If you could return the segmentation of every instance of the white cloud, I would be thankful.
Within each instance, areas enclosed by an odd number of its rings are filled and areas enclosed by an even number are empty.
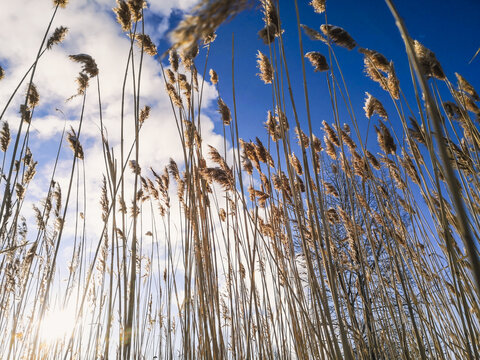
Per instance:
[[[103,123],[107,131],[110,145],[114,147],[115,154],[119,157],[121,102],[121,94],[130,41],[116,22],[112,9],[116,5],[113,0],[83,0],[70,2],[65,9],[59,9],[51,27],[50,35],[57,26],[65,26],[70,29],[64,42],[45,53],[38,64],[34,80],[40,95],[40,106],[36,109],[32,124],[30,143],[35,158],[41,159],[36,178],[31,186],[35,194],[32,200],[38,200],[46,196],[56,150],[64,125],[78,127],[81,111],[81,95],[68,102],[64,101],[76,92],[75,78],[82,67],[68,59],[68,55],[82,53],[91,55],[98,64],[101,93]],[[0,41],[2,45],[0,63],[6,70],[6,77],[0,84],[0,104],[5,104],[21,78],[32,64],[54,8],[52,1],[21,0],[3,4],[0,25]],[[151,105],[151,116],[145,123],[141,131],[139,163],[145,171],[150,166],[158,170],[164,167],[171,156],[181,164],[183,158],[180,140],[168,97],[165,91],[159,61],[145,55],[142,71],[140,106]],[[97,224],[90,223],[89,228],[99,229],[99,196],[101,175],[105,172],[104,160],[101,150],[100,121],[96,79],[92,79],[88,91],[80,139],[85,151],[86,187],[88,210]],[[149,10],[159,19],[159,24],[148,24],[147,29],[158,29],[165,34],[169,23],[168,18],[174,8],[184,10],[189,8],[196,2],[192,0],[178,1],[151,0]],[[129,150],[134,138],[132,108],[132,74],[128,74],[125,98],[125,147]],[[65,196],[67,191],[72,152],[64,141],[56,178],[61,184]],[[4,119],[8,121],[13,134],[19,121],[18,108],[23,102],[28,76],[10,106]],[[212,120],[203,115],[202,134],[204,144],[211,144],[218,148],[222,147],[221,137],[215,134]],[[213,87],[206,83],[202,101],[207,107],[217,97]],[[136,74],[138,75],[139,49],[135,47]],[[72,226],[67,222],[65,231],[70,235],[73,231]],[[94,238],[95,231],[89,230]]]

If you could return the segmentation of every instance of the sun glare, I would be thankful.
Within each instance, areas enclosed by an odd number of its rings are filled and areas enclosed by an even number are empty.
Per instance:
[[[40,327],[40,335],[42,342],[47,343],[53,343],[61,340],[65,337],[70,335],[74,328],[75,324],[75,309],[72,307],[68,307],[63,309],[54,309],[48,312],[45,316]]]

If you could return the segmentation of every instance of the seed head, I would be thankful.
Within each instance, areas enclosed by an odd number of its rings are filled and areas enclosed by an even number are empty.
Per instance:
[[[99,71],[97,65],[95,61],[90,55],[84,54],[78,54],[76,55],[70,55],[69,58],[75,62],[82,64],[82,71],[87,74],[91,78],[92,78],[98,75]]]
[[[311,63],[314,68],[315,73],[316,72],[321,72],[326,71],[330,68],[325,57],[321,53],[312,51],[305,54],[305,56]]]
[[[397,100],[399,99],[399,94],[400,90],[399,85],[399,81],[396,75],[393,64],[392,60],[390,63],[388,75],[387,80],[387,86],[388,90],[393,98]]]
[[[117,0],[117,7],[112,9],[116,14],[117,18],[117,22],[121,25],[122,29],[122,30],[126,32],[130,30],[132,25],[131,20],[131,14],[130,9],[126,1],[122,0]]]
[[[51,49],[54,45],[61,43],[64,39],[68,31],[68,28],[62,26],[57,28],[56,28],[54,32],[50,37],[47,42],[47,46],[46,44],[47,49]]]
[[[11,140],[11,137],[8,123],[7,122],[3,122],[2,125],[2,127],[0,131],[0,149],[4,152],[6,152],[7,149]]]
[[[151,107],[147,105],[142,109],[141,109],[139,117],[139,122],[141,126],[149,116],[150,114]]]
[[[226,125],[229,125],[232,119],[230,110],[228,107],[220,97],[219,96],[218,103],[218,110],[221,115],[223,123]]]
[[[289,154],[289,159],[292,166],[297,173],[297,174],[301,176],[303,174],[303,170],[300,162],[296,155],[293,152],[290,156]]]
[[[455,73],[455,75],[457,79],[458,89],[468,94],[476,101],[480,101],[480,98],[474,88],[464,77],[457,73]]]
[[[55,6],[58,6],[62,8],[65,8],[68,3],[69,0],[54,0],[53,2]]]
[[[144,52],[151,56],[153,56],[157,55],[157,50],[156,46],[152,41],[149,35],[143,34],[136,34],[135,37],[138,46],[143,49]]]
[[[37,106],[39,102],[39,95],[36,87],[32,82],[28,90],[27,91],[27,103],[30,109],[31,109]]]
[[[340,27],[328,24],[323,24],[320,28],[323,33],[328,37],[331,38],[334,43],[338,45],[347,48],[349,51],[356,47],[356,43],[353,38],[349,35],[347,31]]]
[[[81,145],[77,136],[74,129],[71,126],[71,130],[67,133],[67,140],[69,144],[71,149],[73,150],[74,154],[77,158],[82,159],[84,158],[84,154],[82,145]]]
[[[384,119],[388,119],[388,115],[380,101],[367,92],[366,93],[367,97],[365,101],[364,109],[366,117],[370,119],[375,112],[377,114]]]
[[[364,48],[359,48],[359,50],[358,51],[364,55],[364,59],[368,61],[376,68],[384,72],[388,72],[389,70],[389,62],[385,56],[377,51]]]
[[[313,7],[315,12],[320,14],[326,11],[326,0],[312,0],[309,4]]]
[[[414,40],[414,50],[417,57],[424,73],[427,78],[434,77],[440,80],[445,80],[446,77],[441,66],[434,53],[422,44],[416,40]]]
[[[132,16],[133,21],[137,22],[141,20],[142,18],[142,9],[146,6],[146,2],[143,0],[128,0],[128,6],[130,10],[130,12]]]
[[[271,84],[273,80],[273,75],[274,71],[272,66],[267,56],[266,56],[260,51],[258,51],[257,56],[257,66],[260,70],[259,76],[262,81],[266,84]]]
[[[396,150],[396,145],[393,138],[390,133],[388,129],[384,123],[380,122],[379,127],[380,125],[380,129],[378,129],[375,125],[375,131],[376,129],[378,143],[385,154],[395,154]]]
[[[301,24],[301,26],[307,36],[312,40],[319,40],[325,43],[328,43],[327,39],[325,39],[323,35],[319,32],[305,25]]]
[[[212,69],[211,68],[209,72],[210,78],[210,79],[213,85],[217,85],[218,83],[218,74]]]

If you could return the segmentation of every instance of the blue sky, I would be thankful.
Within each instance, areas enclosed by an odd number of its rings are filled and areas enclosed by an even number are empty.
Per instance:
[[[260,81],[256,75],[256,50],[268,53],[268,48],[257,35],[263,24],[259,8],[254,6],[219,28],[217,40],[212,45],[209,62],[209,66],[217,71],[220,77],[219,90],[222,97],[231,105],[231,49],[232,33],[235,37],[235,62],[237,103],[240,125],[240,135],[246,138],[263,134],[263,123],[271,103],[271,89]],[[451,82],[455,82],[454,72],[460,73],[475,86],[480,78],[480,57],[467,64],[480,46],[480,42],[475,35],[480,33],[480,23],[477,18],[480,13],[480,2],[473,0],[464,0],[456,2],[427,0],[422,2],[401,0],[396,2],[399,11],[405,21],[411,36],[435,52]],[[327,1],[328,22],[345,28],[360,46],[379,51],[395,63],[397,75],[409,101],[414,104],[409,70],[403,43],[390,11],[384,1],[365,1],[345,0],[341,1]],[[361,119],[365,90],[384,102],[391,115],[395,115],[388,95],[363,74],[363,56],[355,49],[351,51],[334,47],[347,83],[357,116]],[[280,1],[281,20],[285,31],[284,37],[294,93],[304,121],[304,108],[302,76],[299,58],[299,49],[294,1]],[[314,73],[307,61],[307,72],[312,109],[315,116],[312,120],[320,126],[321,120],[333,121],[328,93],[324,74]],[[299,1],[301,23],[318,30],[325,21],[325,17],[314,13],[306,1]],[[327,56],[327,47],[323,43],[310,40],[304,35],[304,51],[318,51]],[[222,125],[217,121],[217,129]]]

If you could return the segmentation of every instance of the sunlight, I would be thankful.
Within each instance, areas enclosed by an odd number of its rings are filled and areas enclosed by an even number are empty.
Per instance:
[[[75,310],[73,306],[69,306],[61,310],[55,309],[48,311],[45,316],[40,327],[40,337],[42,343],[54,343],[61,340],[65,337],[70,335],[73,330],[75,326]]]

